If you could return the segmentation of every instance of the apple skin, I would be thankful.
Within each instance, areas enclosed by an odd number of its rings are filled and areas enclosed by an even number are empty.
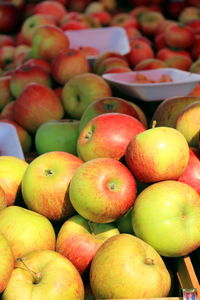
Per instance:
[[[132,212],[132,224],[135,235],[142,239],[157,250],[161,255],[171,257],[177,257],[189,254],[200,246],[200,198],[199,194],[192,187],[185,183],[174,180],[167,180],[152,184],[142,191],[136,198]]]
[[[112,223],[108,223],[104,224],[92,222],[85,219],[79,215],[73,216],[63,223],[58,233],[56,244],[56,251],[64,256],[70,260],[75,266],[81,274],[87,269],[88,269],[93,258],[97,250],[103,243],[106,240],[112,236],[120,233],[116,226]]]
[[[37,130],[35,136],[35,146],[37,153],[42,154],[51,151],[62,151],[77,155],[76,147],[79,133],[78,128],[79,130],[79,122],[78,120],[68,119],[61,119],[63,120],[53,121],[49,121],[42,124]]]
[[[15,205],[7,207],[0,211],[0,232],[7,238],[8,242],[12,249],[13,254],[15,259],[23,255],[28,252],[35,250],[54,250],[56,241],[55,240],[55,232],[53,227],[50,221],[45,217],[37,213],[25,208]]]
[[[59,98],[53,90],[49,87],[45,85],[38,83],[33,82],[26,85],[24,89],[21,93],[19,97],[15,101],[13,110],[14,116],[14,120],[31,133],[35,133],[39,126],[45,122],[51,120],[60,120],[64,115],[64,110]]]
[[[198,149],[191,147],[190,148],[190,152],[189,161],[187,166],[185,170],[182,175],[178,178],[178,181],[183,182],[191,186],[200,194],[200,152]]]
[[[3,1],[3,2],[0,3],[0,13],[1,17],[0,20],[0,32],[3,33],[12,33],[18,24],[21,17],[20,12],[20,11],[17,6],[12,3],[8,3]]]
[[[0,185],[0,210],[1,210],[6,207],[7,207],[6,196],[5,198],[5,193],[2,187]]]
[[[14,118],[13,112],[13,108],[15,103],[15,100],[12,100],[6,104],[3,108],[0,113],[0,119],[4,118],[6,119],[13,120]]]
[[[84,286],[81,277],[76,269],[70,261],[55,251],[49,250],[39,250],[37,251],[33,251],[19,258],[16,263],[11,277],[2,297],[3,300],[18,300],[22,297],[21,292],[23,295],[24,299],[29,300],[43,299],[54,300],[65,299],[84,300]]]
[[[14,259],[12,251],[10,246],[4,235],[0,233],[0,263],[1,267],[0,272],[0,293],[2,293],[6,287],[11,276],[11,274],[14,268]]]
[[[99,99],[104,97],[108,97],[112,96],[112,91],[108,83],[99,75],[90,72],[88,73],[80,74],[75,76],[68,81],[64,86],[62,92],[62,102],[66,113],[71,117],[76,119],[80,119],[84,111],[89,104]]]
[[[200,101],[196,101],[196,102],[190,104],[185,107],[179,114],[176,120],[175,127],[176,129],[182,133],[185,137],[190,147],[198,147],[199,134],[200,130]]]
[[[160,26],[165,19],[165,18],[161,12],[153,11],[150,10],[143,14],[142,14],[140,18],[139,19],[139,28],[144,35],[151,36],[155,36]]]
[[[21,182],[24,175],[25,171],[28,166],[28,163],[21,159],[13,156],[6,156],[2,155],[4,156],[0,156],[0,185],[3,189],[5,193],[5,195],[7,206],[13,205],[20,193],[21,189]]]
[[[120,233],[135,234],[133,233],[132,222],[132,218],[131,220],[132,212],[132,206],[123,216],[116,220],[115,225],[116,223],[118,230],[119,228]]]
[[[126,150],[125,159],[127,165],[137,179],[142,182],[148,183],[152,183],[158,181],[164,180],[171,179],[175,180],[179,178],[185,170],[187,166],[189,159],[189,147],[187,142],[184,136],[177,130],[173,128],[165,127],[156,127],[144,131],[135,136],[130,142]]]
[[[27,45],[32,45],[33,34],[37,27],[46,24],[55,24],[54,20],[48,16],[40,14],[36,14],[38,15],[31,15],[26,18],[25,19],[22,24],[21,29],[21,34],[24,41]]]
[[[194,33],[192,29],[188,26],[177,23],[169,26],[167,28],[165,32],[165,38],[166,44],[170,47],[176,47],[181,49],[185,49],[191,47],[194,41]]]
[[[71,78],[79,74],[85,73],[89,72],[90,67],[85,55],[78,49],[73,49],[69,48],[71,49],[64,49],[60,51],[59,52],[54,58],[51,65],[51,73],[53,77],[59,84],[63,85]]]
[[[0,110],[2,110],[5,106],[7,104],[13,100],[13,96],[10,90],[10,82],[11,76],[9,75],[7,76],[1,76],[0,79],[0,91],[1,95],[0,102]]]
[[[142,118],[142,115],[134,104],[123,99],[118,97],[105,97],[95,101],[88,105],[81,117],[79,125],[79,132],[83,131],[82,130],[91,119],[101,114],[106,113],[116,112],[126,114],[134,117],[143,123],[144,118]],[[145,122],[144,126],[146,127],[147,124]]]
[[[156,126],[160,126],[175,127],[175,123],[178,116],[182,109],[191,103],[198,101],[200,101],[200,97],[190,96],[183,97],[175,96],[166,99],[159,104],[154,112],[151,122],[151,126],[154,120],[156,121]]]
[[[150,298],[155,298],[166,297],[170,290],[171,282],[171,278],[169,273],[162,258],[153,247],[133,235],[123,233],[109,238],[98,250],[91,264],[90,273],[90,285],[95,298],[118,299],[131,298],[129,299]]]
[[[16,98],[19,96],[24,89],[27,84],[33,82],[39,83],[45,85],[49,87],[51,87],[52,83],[51,79],[50,74],[40,67],[35,65],[30,66],[24,65],[26,66],[20,65],[22,66],[17,67],[12,73],[9,86],[13,96]]]
[[[41,25],[37,27],[33,34],[31,49],[32,58],[38,58],[45,59],[50,62],[51,62],[60,50],[67,48],[69,48],[69,39],[62,29],[55,25],[47,24],[45,25]]]
[[[118,160],[122,159],[126,152],[126,149],[129,143],[134,136],[142,132],[146,129],[140,121],[133,117],[125,114],[119,113],[105,113],[97,116],[88,122],[81,132],[78,138],[77,143],[77,151],[78,155],[82,160],[87,161],[95,158],[102,157],[109,157]]]
[[[43,215],[52,220],[60,220],[65,219],[73,214],[74,210],[70,202],[68,192],[70,182],[73,175],[78,167],[84,162],[76,156],[66,152],[58,151],[52,151],[41,155],[35,158],[29,165],[23,177],[22,182],[22,193],[24,201],[27,207],[32,210]]]
[[[69,188],[69,194],[70,200],[73,206],[78,213],[85,218],[91,221],[99,223],[109,223],[114,221],[126,213],[133,204],[136,196],[136,183],[134,177],[126,166],[117,160],[110,158],[97,158],[82,164],[75,172],[71,180]]]

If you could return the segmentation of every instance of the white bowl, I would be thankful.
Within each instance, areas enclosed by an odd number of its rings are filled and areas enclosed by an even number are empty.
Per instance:
[[[0,122],[0,155],[14,156],[20,158],[20,159],[24,159],[24,155],[15,127],[11,124],[4,122]]]
[[[125,30],[121,27],[115,27],[97,28],[77,30],[66,30],[65,33],[68,37],[70,42],[70,48],[78,48],[83,46],[88,47],[93,47],[97,49],[100,55],[101,54],[108,51],[112,51],[117,52],[122,55],[127,54],[130,50],[128,38]],[[97,56],[86,56],[90,60],[94,60]]]
[[[126,94],[144,101],[160,101],[173,96],[186,96],[190,93],[197,83],[200,83],[200,74],[192,73],[173,68],[161,68],[159,69],[145,70],[129,72],[121,73],[111,73],[102,75],[102,77],[110,83],[114,87],[118,89]],[[160,76],[164,74],[168,75],[172,78],[173,82],[149,83],[134,83],[135,78],[138,73],[145,75],[153,80],[159,80]]]

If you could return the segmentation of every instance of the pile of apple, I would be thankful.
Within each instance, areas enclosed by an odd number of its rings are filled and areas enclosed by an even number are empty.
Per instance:
[[[192,254],[200,245],[200,96],[198,87],[186,97],[175,96],[159,102],[152,116],[147,116],[143,109],[133,101],[116,96],[111,88],[101,75],[110,72],[121,72],[168,67],[172,67],[199,73],[200,55],[200,7],[195,2],[186,1],[180,12],[174,11],[173,20],[164,15],[163,7],[172,8],[170,1],[152,5],[153,1],[146,1],[143,6],[137,1],[129,1],[130,11],[121,11],[114,0],[91,1],[87,0],[61,1],[31,1],[27,4],[23,0],[0,1],[0,13],[4,12],[0,21],[0,121],[10,123],[15,126],[26,160],[10,156],[0,156],[0,299],[5,300],[55,300],[153,298],[172,296],[174,287],[173,258]],[[77,49],[70,48],[70,39],[64,31],[70,29],[98,28],[105,26],[121,26],[126,30],[130,43],[130,52],[124,56],[111,50],[97,56],[92,66],[86,57],[97,50],[91,46]],[[32,150],[35,154],[30,159],[29,154]]]

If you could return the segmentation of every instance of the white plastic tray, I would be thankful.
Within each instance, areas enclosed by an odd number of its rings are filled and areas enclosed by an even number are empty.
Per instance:
[[[163,68],[159,69],[147,70],[130,72],[120,73],[115,73],[105,74],[101,76],[110,83],[114,87],[120,90],[126,94],[145,101],[159,101],[169,97],[176,96],[187,96],[192,90],[196,84],[200,82],[200,74],[192,73],[173,68]],[[162,74],[166,74],[170,75],[173,80],[172,82],[152,83],[134,83],[135,76],[139,73],[143,74],[149,77],[153,80],[158,80]]]
[[[72,30],[68,30],[64,32],[69,38],[70,44],[70,48],[78,48],[82,46],[88,46],[96,48],[99,52],[99,54],[109,51],[113,51],[117,52],[122,55],[127,54],[130,50],[128,38],[125,30],[121,27],[117,27],[96,28],[92,29]],[[97,56],[88,56],[87,58],[90,60],[94,60]]]
[[[24,156],[20,142],[15,128],[12,124],[1,122],[0,125],[0,153],[1,157],[3,155],[13,156],[17,157],[21,159],[24,159]]]

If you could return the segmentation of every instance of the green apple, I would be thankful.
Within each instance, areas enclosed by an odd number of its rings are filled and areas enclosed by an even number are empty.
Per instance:
[[[19,196],[21,189],[21,182],[24,175],[25,171],[29,164],[22,159],[12,156],[6,156],[2,155],[4,156],[0,156],[0,185],[3,189],[4,191],[7,204],[7,206],[12,205],[13,205],[16,200]]]
[[[116,223],[118,230],[119,228],[120,233],[124,233],[133,234],[132,221],[131,216],[132,218],[132,208],[130,208],[127,213],[126,213],[121,217],[118,219],[117,219],[115,223]]]
[[[40,154],[42,154],[51,151],[64,151],[75,155],[77,154],[76,147],[78,136],[79,121],[78,120],[68,119],[64,119],[60,120],[54,120],[43,123],[37,130],[35,136],[35,143],[36,151]]]
[[[7,240],[1,232],[0,235],[0,267],[1,265],[0,272],[0,294],[4,290],[7,285],[14,267],[14,259],[12,251],[10,246]]]
[[[123,233],[109,238],[97,251],[95,256],[92,261],[90,271],[90,285],[95,298],[102,299],[122,299],[159,298],[168,296],[171,284],[171,277],[162,258],[153,247],[133,235]]]
[[[84,73],[75,76],[68,81],[64,86],[62,92],[62,102],[65,110],[68,115],[76,119],[80,119],[83,113],[89,104],[101,98],[106,97],[111,97],[112,93],[111,89],[108,83],[99,75],[92,73]]]
[[[23,177],[22,184],[22,193],[25,204],[30,209],[46,217],[51,220],[64,220],[75,212],[71,204],[68,193],[70,181],[76,170],[83,162],[81,159],[74,155],[63,151],[51,151],[40,155],[33,160],[29,165]]]
[[[42,249],[55,250],[55,232],[53,227],[50,221],[45,217],[37,213],[22,207],[13,205],[0,210],[0,232],[5,236],[9,243],[12,249],[13,254],[15,259],[19,257],[24,254],[33,250],[44,250]]]
[[[185,183],[174,180],[167,180],[152,184],[142,191],[135,200],[132,212],[132,221],[133,229],[135,234],[157,250],[161,255],[171,257],[176,257],[189,254],[200,246],[200,196],[195,189]]]
[[[112,223],[102,224],[89,221],[79,215],[75,215],[68,219],[61,227],[58,233],[56,245],[56,251],[63,255],[71,261],[76,267],[81,274],[89,267],[92,260],[97,250],[103,243],[106,240],[112,236],[120,233],[116,226]]]
[[[69,300],[84,300],[84,286],[81,277],[76,269],[70,261],[55,251],[49,250],[39,250],[30,252],[23,256],[18,258],[8,284],[3,294],[2,299],[5,300],[19,300],[23,299],[30,300]]]

